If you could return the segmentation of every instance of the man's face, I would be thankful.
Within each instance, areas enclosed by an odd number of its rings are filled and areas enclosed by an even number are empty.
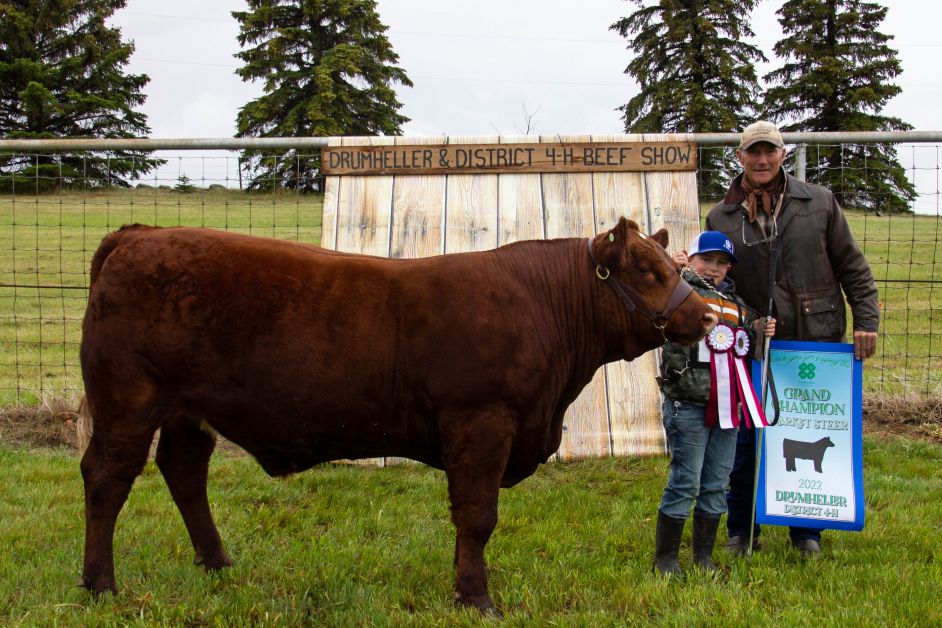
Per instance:
[[[784,148],[778,148],[767,142],[759,142],[744,150],[737,150],[736,154],[744,170],[745,176],[753,186],[763,186],[771,182],[777,177],[785,157],[786,152]]]

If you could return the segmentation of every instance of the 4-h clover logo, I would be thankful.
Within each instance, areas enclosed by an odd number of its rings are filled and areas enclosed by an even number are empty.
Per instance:
[[[799,377],[802,379],[813,379],[815,376],[815,364],[803,363],[799,365]]]

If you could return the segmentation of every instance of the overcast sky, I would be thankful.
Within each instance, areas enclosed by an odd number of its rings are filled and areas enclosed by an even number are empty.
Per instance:
[[[617,108],[636,94],[636,87],[624,71],[629,59],[626,41],[608,27],[637,8],[624,0],[584,0],[578,3],[543,0],[378,0],[378,9],[403,68],[415,86],[398,88],[403,114],[412,119],[404,128],[405,135],[505,135],[523,132],[529,118],[531,134],[610,134],[624,131]],[[229,12],[246,8],[241,0],[128,0],[127,7],[117,12],[112,21],[137,48],[126,71],[150,76],[144,107],[154,138],[214,138],[234,136],[237,109],[261,94],[261,84],[244,83],[235,75],[238,25]],[[942,131],[942,71],[938,68],[942,52],[942,3],[907,0],[888,0],[889,11],[881,30],[896,37],[889,44],[898,51],[904,72],[895,81],[903,90],[883,111],[899,117],[918,130]],[[757,35],[753,42],[773,61],[760,74],[776,67],[772,47],[782,34],[775,13],[781,2],[766,1],[754,12],[752,26]],[[934,156],[929,168],[939,166]]]
[[[378,8],[400,62],[415,86],[398,89],[404,112],[411,120],[403,131],[416,135],[512,134],[524,128],[528,112],[536,134],[620,133],[623,127],[616,108],[631,98],[637,88],[623,72],[629,60],[626,41],[608,27],[632,11],[635,5],[623,0],[587,0],[577,3],[536,0],[478,0],[469,3],[444,0],[379,0]],[[240,0],[129,0],[126,8],[117,12],[112,21],[137,48],[126,71],[150,76],[144,109],[155,137],[232,137],[238,108],[261,93],[261,84],[244,83],[235,75],[238,25],[229,12],[246,8]],[[904,91],[889,103],[885,112],[902,118],[919,130],[942,130],[942,73],[938,66],[942,51],[938,29],[942,21],[942,3],[892,0],[882,30],[896,37],[890,44],[898,51],[904,72],[896,82]],[[762,2],[752,18],[758,46],[771,58],[771,47],[782,35],[774,13],[781,2]]]

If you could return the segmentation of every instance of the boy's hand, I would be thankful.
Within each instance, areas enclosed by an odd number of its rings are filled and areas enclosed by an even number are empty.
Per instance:
[[[681,249],[674,252],[672,256],[672,260],[681,267],[686,266],[689,262],[689,260],[686,249]]]

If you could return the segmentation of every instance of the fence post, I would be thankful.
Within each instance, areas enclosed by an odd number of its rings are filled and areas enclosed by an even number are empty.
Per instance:
[[[806,155],[807,145],[802,143],[796,144],[795,153],[795,176],[798,180],[805,181],[806,179]]]

